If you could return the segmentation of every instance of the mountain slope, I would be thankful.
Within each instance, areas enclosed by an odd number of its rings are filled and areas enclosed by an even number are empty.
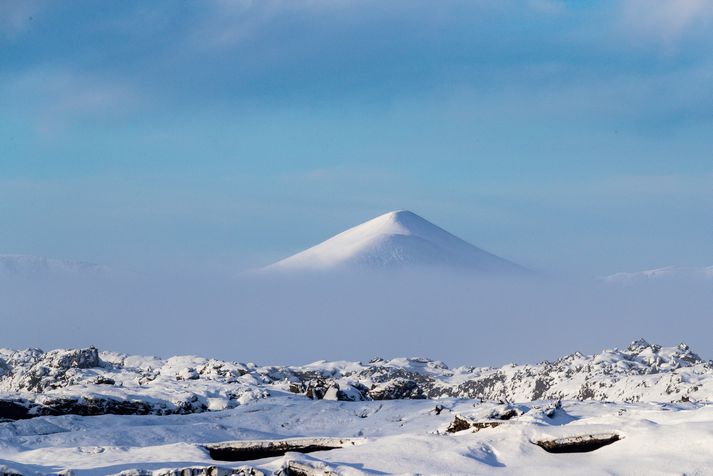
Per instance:
[[[473,269],[486,272],[517,272],[526,270],[513,263],[489,253],[457,237],[410,211],[401,210],[387,213],[345,231],[313,247],[277,262],[263,269],[273,271],[394,268],[408,266],[419,266]]]

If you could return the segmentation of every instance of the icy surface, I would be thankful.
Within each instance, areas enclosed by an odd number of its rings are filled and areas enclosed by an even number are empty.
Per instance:
[[[490,272],[525,271],[520,267],[468,243],[417,215],[409,211],[400,210],[387,213],[345,231],[313,247],[264,268],[269,271],[351,269],[373,269],[408,266],[435,266],[453,268],[467,268]]]

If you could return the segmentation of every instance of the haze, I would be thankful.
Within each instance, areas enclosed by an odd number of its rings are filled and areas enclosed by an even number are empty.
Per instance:
[[[13,281],[0,287],[3,321],[3,346],[52,348],[96,345],[102,349],[146,355],[188,354],[265,364],[300,364],[323,359],[366,361],[374,357],[423,356],[442,360],[449,364],[493,365],[511,362],[525,363],[557,358],[573,351],[594,353],[604,348],[623,347],[636,338],[673,345],[685,341],[704,356],[710,357],[713,299],[709,284],[703,282],[649,283],[634,287],[614,286],[599,282],[561,282],[542,280],[486,280],[462,275],[429,272],[389,273],[384,274],[281,277],[246,277],[235,279],[158,277],[124,280],[78,281],[39,285]]]

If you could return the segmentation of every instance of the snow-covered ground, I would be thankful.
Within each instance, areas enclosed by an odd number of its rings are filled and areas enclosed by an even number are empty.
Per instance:
[[[210,474],[224,474],[242,466],[242,474],[271,473],[287,467],[286,474],[427,473],[586,474],[713,474],[713,405],[713,364],[700,358],[684,344],[664,348],[639,339],[623,350],[614,349],[588,356],[572,354],[552,362],[496,368],[462,367],[451,369],[441,362],[424,359],[375,359],[368,363],[323,361],[300,367],[259,366],[188,356],[165,359],[100,352],[95,349],[0,351],[0,464],[21,474],[53,474],[69,468],[76,474],[113,474],[131,470],[168,474],[163,469],[221,467]],[[566,446],[573,439],[585,445],[591,437],[611,443],[589,452],[550,453],[538,445],[582,450],[582,446]],[[226,461],[225,451],[243,451],[240,461]],[[243,453],[249,451],[276,447],[275,453]],[[317,451],[302,454],[305,447]]]
[[[0,462],[22,474],[49,474],[71,467],[74,474],[113,474],[134,469],[150,470],[195,468],[213,466],[235,468],[248,465],[269,475],[294,461],[307,463],[324,475],[327,468],[339,474],[421,473],[426,474],[711,474],[713,466],[713,407],[703,404],[622,403],[565,401],[556,410],[549,401],[512,405],[518,415],[505,420],[493,419],[509,406],[497,403],[455,399],[348,402],[313,400],[297,396],[277,395],[230,410],[188,415],[154,416],[73,416],[44,417],[0,424]],[[217,461],[211,458],[205,444],[238,440],[255,441],[312,437],[316,443],[325,436],[341,438],[341,448],[304,454],[294,452],[250,461]],[[616,435],[620,440],[591,452],[562,454],[546,452],[536,442],[590,435]],[[456,417],[465,421],[497,423],[497,427],[467,428],[452,434],[447,430]]]

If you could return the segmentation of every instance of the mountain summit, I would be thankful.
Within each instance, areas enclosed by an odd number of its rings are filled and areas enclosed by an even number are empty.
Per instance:
[[[487,273],[522,272],[526,270],[513,263],[489,253],[459,238],[412,212],[404,210],[400,210],[387,213],[349,229],[313,247],[277,262],[262,269],[272,271],[306,271],[396,268],[408,266],[468,269]]]

